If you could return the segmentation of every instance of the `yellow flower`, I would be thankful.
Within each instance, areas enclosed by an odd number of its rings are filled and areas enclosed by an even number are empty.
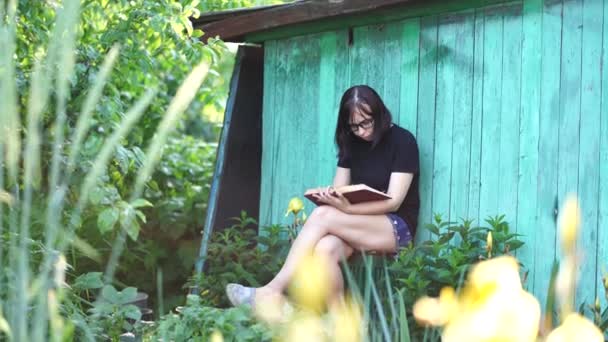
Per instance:
[[[291,305],[284,300],[283,296],[275,295],[266,297],[261,301],[256,302],[255,309],[255,313],[257,317],[266,322],[270,324],[276,324],[283,323],[289,320],[293,313],[293,309]]]
[[[301,313],[298,317],[290,322],[287,328],[286,334],[282,340],[283,341],[295,342],[326,341],[326,336],[322,321],[318,316],[309,314]]]
[[[10,327],[8,323],[3,316],[2,311],[0,306],[0,332],[3,333],[10,339],[12,336]]]
[[[575,257],[571,255],[567,255],[561,262],[560,267],[555,280],[555,291],[557,298],[561,305],[561,312],[563,317],[573,311],[574,299],[574,294],[576,283],[577,272],[576,268],[577,266]]]
[[[487,242],[486,250],[488,254],[488,257],[491,257],[491,254],[493,246],[492,232],[490,230],[487,235],[487,237],[486,244]]]
[[[577,341],[594,342],[602,342],[604,341],[602,332],[590,321],[577,313],[572,313],[567,316],[563,323],[548,335],[546,342],[573,342]]]
[[[65,274],[68,267],[67,261],[64,255],[60,254],[54,264],[54,283],[56,287],[63,287],[67,286],[65,282]]]
[[[353,342],[362,341],[363,334],[362,315],[360,306],[355,302],[350,299],[346,299],[331,310],[331,316],[333,319],[333,341],[340,342]]]
[[[329,261],[322,255],[309,253],[300,260],[289,288],[290,293],[293,297],[296,303],[306,308],[320,313],[325,307],[326,302],[330,289],[330,276],[328,268]]]
[[[297,197],[294,197],[289,201],[288,208],[286,212],[285,216],[287,216],[291,213],[292,213],[297,216],[297,215],[304,207],[304,205],[301,199]]]
[[[453,341],[535,341],[537,335],[540,318],[540,305],[534,297],[522,289],[517,260],[507,255],[481,262],[474,266],[460,295],[456,296],[452,288],[442,289],[439,299],[423,298],[414,305],[414,317],[428,324],[444,326],[442,341],[448,342]]]
[[[1,189],[0,190],[0,203],[4,203],[9,205],[10,207],[13,203],[13,197],[7,192]]]
[[[439,298],[423,297],[416,302],[413,308],[413,312],[416,319],[421,325],[442,326],[449,322],[452,317],[457,314],[458,306],[455,294],[454,289],[450,287],[446,287],[441,290]]]
[[[559,222],[560,236],[561,243],[565,254],[573,254],[576,244],[576,240],[580,223],[580,210],[577,199],[575,195],[569,195],[560,212]]]
[[[212,334],[210,338],[210,342],[223,342],[223,336],[220,331],[215,330]]]

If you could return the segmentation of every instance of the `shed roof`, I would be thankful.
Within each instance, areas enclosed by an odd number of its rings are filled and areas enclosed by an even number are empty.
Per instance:
[[[193,20],[193,26],[204,31],[207,38],[219,36],[222,40],[232,42],[241,42],[246,41],[248,35],[298,24],[302,24],[363,14],[367,15],[382,10],[389,10],[412,3],[426,3],[430,1],[403,0],[300,0],[288,4],[258,7],[210,13]]]

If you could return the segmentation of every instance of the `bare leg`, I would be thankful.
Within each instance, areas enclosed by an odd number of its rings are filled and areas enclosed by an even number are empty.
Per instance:
[[[340,238],[355,250],[371,250],[381,252],[393,252],[395,247],[395,241],[391,223],[385,215],[349,215],[329,206],[322,206],[315,209],[311,214],[300,233],[292,245],[284,265],[276,276],[267,285],[256,290],[256,300],[270,294],[282,293],[287,286],[301,257],[312,250],[323,237],[330,234]]]
[[[327,267],[330,274],[331,282],[331,287],[328,299],[327,300],[328,303],[337,303],[343,297],[344,289],[344,280],[340,265],[340,261],[343,259],[348,259],[355,250],[341,239],[333,235],[326,235],[315,245],[315,254],[324,254],[329,263]]]

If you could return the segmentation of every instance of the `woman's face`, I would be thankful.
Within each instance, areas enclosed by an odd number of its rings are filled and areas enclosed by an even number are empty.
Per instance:
[[[364,140],[369,141],[373,141],[374,121],[372,117],[357,109],[350,115],[349,125],[351,130],[355,135]]]

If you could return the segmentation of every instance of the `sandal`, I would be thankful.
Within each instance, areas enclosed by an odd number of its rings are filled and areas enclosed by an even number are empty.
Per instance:
[[[226,286],[226,293],[229,300],[233,306],[246,305],[253,309],[255,300],[255,288],[243,286],[239,284],[231,283]]]

